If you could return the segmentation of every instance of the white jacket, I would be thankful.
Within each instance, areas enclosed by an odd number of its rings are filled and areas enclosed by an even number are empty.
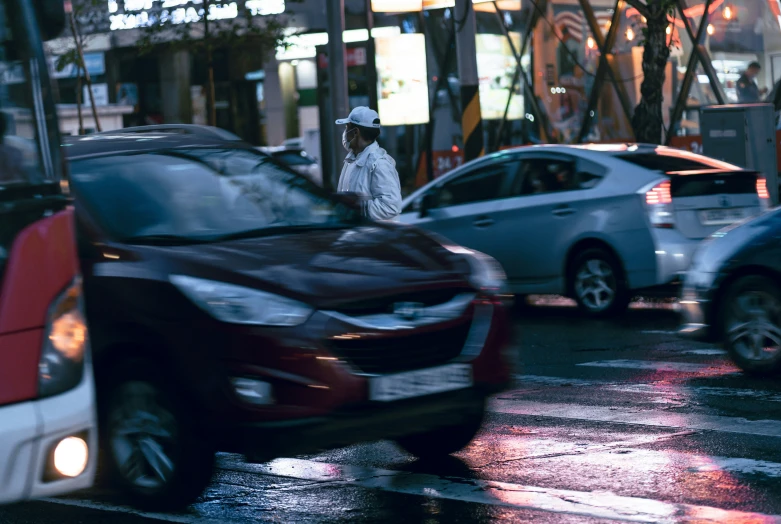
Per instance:
[[[375,141],[368,146],[356,157],[353,151],[349,152],[344,162],[337,189],[338,192],[351,192],[363,196],[366,200],[362,203],[364,214],[374,220],[391,220],[399,215],[402,203],[399,177],[394,159],[382,148]]]

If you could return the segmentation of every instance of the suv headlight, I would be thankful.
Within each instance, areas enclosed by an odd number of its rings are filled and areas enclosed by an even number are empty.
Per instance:
[[[314,310],[305,304],[283,297],[253,289],[220,282],[179,275],[172,275],[169,280],[186,296],[207,313],[221,321],[231,323],[270,326],[295,326],[304,323],[311,315]]]
[[[76,387],[83,378],[88,333],[84,313],[81,279],[76,279],[63,293],[56,298],[50,307],[46,325],[43,346],[38,368],[39,397],[48,397],[62,393]]]
[[[472,285],[489,294],[496,295],[509,296],[509,289],[507,283],[506,275],[500,264],[492,257],[481,252],[464,248],[464,247],[447,244],[442,245],[450,252],[463,256],[467,261],[471,268],[470,281]]]

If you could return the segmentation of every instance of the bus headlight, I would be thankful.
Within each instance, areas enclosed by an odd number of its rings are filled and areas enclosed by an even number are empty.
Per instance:
[[[82,381],[88,333],[84,312],[81,282],[78,278],[52,303],[47,320],[41,357],[39,363],[39,397],[47,397],[59,394],[74,388]]]

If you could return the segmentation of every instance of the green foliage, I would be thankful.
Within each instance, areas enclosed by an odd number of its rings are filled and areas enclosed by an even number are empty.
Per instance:
[[[67,28],[63,36],[73,40],[73,47],[69,48],[62,53],[58,55],[55,65],[56,70],[60,72],[70,65],[74,65],[84,68],[84,64],[80,64],[80,57],[76,47],[76,39],[78,37],[83,47],[91,39],[91,35],[85,35],[82,29],[85,26],[93,26],[106,16],[107,12],[107,5],[105,0],[72,0],[71,2],[73,13],[76,23],[78,36],[73,34],[70,24],[66,24]]]

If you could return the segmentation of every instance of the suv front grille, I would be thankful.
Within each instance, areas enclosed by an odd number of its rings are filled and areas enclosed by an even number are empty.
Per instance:
[[[471,327],[471,322],[467,320],[453,327],[404,336],[378,337],[370,337],[358,339],[330,340],[331,351],[338,357],[350,363],[364,373],[378,374],[393,373],[426,368],[444,364],[461,354]]]
[[[345,315],[359,315],[363,316],[367,315],[389,313],[393,313],[394,308],[394,304],[405,302],[417,303],[424,307],[429,307],[443,304],[452,300],[460,294],[470,291],[469,289],[449,287],[442,289],[436,289],[376,298],[343,304],[333,308],[332,310]]]

